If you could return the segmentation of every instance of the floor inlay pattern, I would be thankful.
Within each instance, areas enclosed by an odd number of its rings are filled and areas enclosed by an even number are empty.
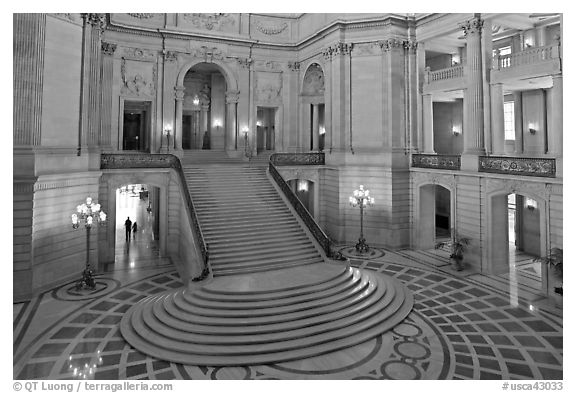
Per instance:
[[[146,296],[182,286],[175,272],[162,273],[116,289],[85,304],[46,329],[32,343],[15,355],[13,374],[15,379],[74,379],[73,369],[94,364],[92,378],[98,379],[419,379],[562,379],[563,349],[562,320],[548,314],[529,310],[527,303],[513,306],[505,294],[461,278],[429,269],[384,262],[352,260],[352,264],[396,277],[415,293],[415,307],[405,321],[392,330],[365,343],[329,354],[291,362],[244,367],[216,367],[186,366],[155,359],[134,350],[124,341],[119,330],[119,323],[126,310]]]

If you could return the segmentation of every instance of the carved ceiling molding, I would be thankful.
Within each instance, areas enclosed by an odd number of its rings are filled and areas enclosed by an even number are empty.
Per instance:
[[[253,23],[254,26],[257,30],[266,35],[276,35],[280,34],[285,31],[288,27],[288,23],[284,22],[279,25],[264,25],[261,21],[257,20],[256,19]]]
[[[236,24],[235,18],[229,14],[225,13],[184,13],[182,15],[183,19],[196,28],[200,29],[221,31],[231,27]]]
[[[70,13],[53,13],[49,15],[51,15],[61,20],[62,20],[76,24],[81,24],[81,19],[80,14]]]

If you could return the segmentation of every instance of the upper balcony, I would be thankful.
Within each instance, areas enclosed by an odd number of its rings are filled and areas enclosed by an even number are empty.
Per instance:
[[[521,79],[538,77],[557,74],[561,72],[561,58],[560,43],[526,49],[522,51],[504,55],[496,54],[493,59],[493,68],[491,78],[492,82],[504,82],[511,79]]]
[[[429,67],[426,67],[424,77],[424,84],[423,89],[424,93],[441,90],[444,91],[459,89],[464,89],[466,81],[464,65],[457,65],[450,67],[433,71],[431,71]]]

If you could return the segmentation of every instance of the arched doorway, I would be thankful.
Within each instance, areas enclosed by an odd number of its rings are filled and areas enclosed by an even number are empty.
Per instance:
[[[226,97],[227,85],[225,77],[216,65],[209,63],[198,63],[189,69],[184,76],[183,82],[184,90],[184,95],[182,111],[182,149],[187,150],[225,150],[226,112]]]
[[[415,246],[419,249],[432,249],[437,242],[450,239],[451,234],[453,230],[452,198],[452,194],[451,190],[441,185],[433,184],[427,184],[419,187],[418,196],[418,207],[417,221],[415,224]]]
[[[325,107],[324,94],[325,90],[324,73],[320,65],[315,62],[308,67],[304,76],[302,87],[302,107],[304,112],[303,116],[304,122],[302,129],[305,130],[302,140],[302,147],[304,150],[317,151],[323,151],[325,146]]]

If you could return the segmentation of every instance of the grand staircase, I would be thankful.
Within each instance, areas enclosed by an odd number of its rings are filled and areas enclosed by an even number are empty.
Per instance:
[[[143,299],[128,311],[121,321],[121,334],[133,347],[154,357],[183,364],[225,366],[230,365],[265,364],[311,357],[359,344],[387,331],[403,320],[412,309],[413,299],[411,292],[396,279],[326,260],[319,247],[277,192],[266,175],[266,168],[258,162],[252,165],[235,162],[202,164],[183,161],[183,170],[210,253],[210,262],[214,277],[209,283],[196,284]]]

